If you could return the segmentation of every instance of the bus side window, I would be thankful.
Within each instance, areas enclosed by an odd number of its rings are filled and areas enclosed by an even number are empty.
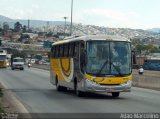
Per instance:
[[[56,46],[56,52],[55,50],[56,54],[55,57],[58,58],[59,56],[59,46]]]
[[[69,43],[69,57],[71,57],[72,47],[72,43]]]
[[[60,52],[59,56],[61,57],[65,57],[63,55],[63,49],[64,51],[63,45],[60,45]]]
[[[63,43],[63,52],[62,56],[64,57],[65,55],[64,51],[65,53],[65,45]]]
[[[73,50],[72,48],[73,56],[74,58],[75,56],[75,41],[73,44]]]
[[[58,47],[58,57],[60,57],[60,44]]]
[[[70,43],[69,46],[69,57],[74,57],[74,46],[75,48],[74,44],[76,43]]]
[[[53,56],[56,57],[56,46],[54,46],[54,49]]]
[[[75,57],[77,57],[78,59],[79,55],[79,42],[76,42],[75,44],[75,48],[74,53]]]
[[[65,44],[64,47],[64,57],[68,57],[68,52],[69,48],[68,50],[68,44]]]
[[[84,73],[85,65],[85,50],[84,43],[81,43],[80,46],[80,65],[82,73]]]
[[[51,51],[49,55],[49,58],[54,57],[54,47],[52,45]]]

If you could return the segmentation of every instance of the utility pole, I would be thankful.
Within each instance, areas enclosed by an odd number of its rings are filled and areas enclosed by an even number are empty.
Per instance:
[[[65,35],[66,27],[66,21],[67,17],[64,17],[65,21],[64,28],[64,33]]]
[[[47,30],[45,31],[49,32],[49,26],[50,24],[48,20],[46,24],[47,26],[46,25]]]
[[[70,33],[71,37],[72,35],[72,23],[73,11],[73,0],[71,0],[71,20]]]
[[[28,31],[29,33],[30,24],[30,20],[28,18]]]

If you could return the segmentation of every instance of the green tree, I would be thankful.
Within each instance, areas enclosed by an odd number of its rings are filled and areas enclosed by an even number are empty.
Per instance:
[[[142,53],[144,50],[144,45],[142,44],[137,44],[135,47],[135,49],[138,55],[142,55]]]
[[[26,33],[27,31],[27,26],[25,25],[22,27],[23,33]]]
[[[19,23],[21,22],[16,22],[14,25],[14,31],[17,32],[21,32],[22,28],[22,24]]]
[[[3,25],[3,31],[6,32],[9,30],[9,24],[6,22],[4,22]]]
[[[150,53],[158,51],[158,48],[156,47],[152,44],[149,44],[144,46],[145,54],[146,55],[150,54]]]
[[[144,41],[139,39],[133,39],[131,40],[132,42],[132,50],[136,52],[137,55],[142,55],[146,56],[153,52],[157,52],[158,50],[159,49],[152,44],[144,44]]]
[[[53,32],[48,32],[46,35],[46,37],[51,37],[53,34]]]
[[[141,44],[137,44],[135,47],[136,51],[138,55],[142,55],[146,56],[153,52],[159,51],[157,50],[159,49],[152,44],[146,44],[148,45]]]

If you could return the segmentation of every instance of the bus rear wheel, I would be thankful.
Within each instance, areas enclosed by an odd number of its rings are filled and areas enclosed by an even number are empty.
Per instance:
[[[57,78],[56,80],[56,90],[59,91],[67,91],[67,88],[59,85],[58,80]]]
[[[121,92],[112,92],[112,97],[119,97],[120,93]]]

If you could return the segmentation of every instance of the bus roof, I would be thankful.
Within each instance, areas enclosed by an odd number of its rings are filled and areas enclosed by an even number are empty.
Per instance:
[[[80,41],[84,41],[97,40],[101,40],[116,41],[125,41],[130,42],[130,40],[126,38],[120,36],[106,35],[87,35],[85,36],[73,36],[65,38],[64,40],[53,43],[53,45],[62,44],[70,42]]]
[[[7,55],[7,52],[4,50],[0,49],[0,55]]]

